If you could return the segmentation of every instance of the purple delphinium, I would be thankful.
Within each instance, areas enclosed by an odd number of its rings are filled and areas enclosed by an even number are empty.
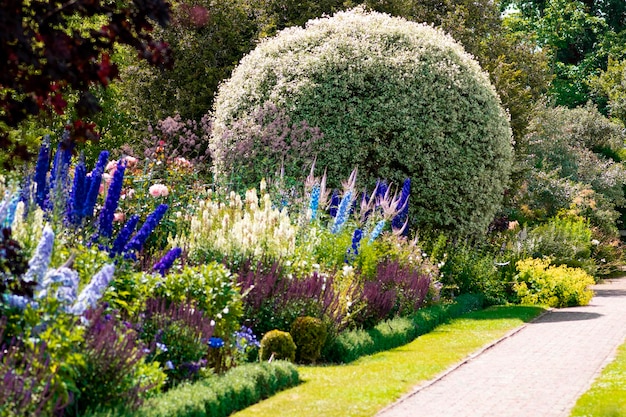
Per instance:
[[[408,214],[408,202],[410,193],[411,183],[410,179],[408,178],[404,181],[403,185],[400,198],[398,205],[399,211],[397,215],[392,219],[392,227],[394,230],[398,230],[402,228],[407,220]]]
[[[140,251],[149,236],[164,216],[168,208],[168,204],[161,204],[156,208],[154,212],[150,214],[138,232],[135,234],[124,248],[122,252]]]
[[[113,264],[107,264],[93,276],[91,280],[78,296],[75,304],[70,309],[71,314],[82,315],[87,309],[96,307],[96,304],[114,277],[115,265]]]
[[[101,236],[108,238],[112,237],[113,227],[113,220],[116,209],[117,210],[122,189],[126,164],[122,159],[118,164],[107,192],[105,203],[100,213],[98,225],[100,237]]]
[[[167,252],[153,267],[153,270],[159,272],[163,276],[165,275],[167,270],[171,268],[175,260],[181,255],[182,251],[181,247],[175,247]]]
[[[48,189],[47,176],[49,167],[50,149],[50,139],[49,135],[45,135],[41,146],[39,152],[36,165],[34,180],[36,187],[35,201],[43,210],[48,193]]]
[[[64,139],[59,144],[56,151],[50,176],[50,189],[55,189],[57,183],[61,184],[61,190],[62,190],[68,178],[69,167],[71,160],[73,145],[68,146]],[[66,130],[63,135],[63,139],[70,133]]]
[[[333,218],[335,218],[337,214],[339,203],[340,205],[340,200],[339,193],[337,190],[333,190],[331,197],[331,199],[329,209],[329,215]]]
[[[41,238],[33,256],[29,262],[29,268],[22,279],[26,282],[33,282],[40,283],[47,271],[51,258],[54,243],[55,235],[52,229],[47,224],[44,228]]]
[[[84,211],[88,189],[88,185],[86,179],[86,166],[83,158],[76,164],[74,176],[73,185],[70,196],[69,209],[69,220],[72,224],[79,225],[84,215]]]
[[[353,232],[352,243],[349,249],[348,248],[345,260],[346,263],[350,262],[352,259],[358,255],[359,251],[360,242],[363,236],[363,233],[361,229],[357,229]]]
[[[92,217],[99,192],[102,178],[109,156],[109,151],[102,151],[99,156],[98,160],[93,170],[88,178],[89,187],[85,201],[83,217]]]
[[[113,257],[122,253],[131,236],[134,232],[140,218],[139,215],[134,214],[130,217],[118,234],[115,240],[109,253],[111,257]]]

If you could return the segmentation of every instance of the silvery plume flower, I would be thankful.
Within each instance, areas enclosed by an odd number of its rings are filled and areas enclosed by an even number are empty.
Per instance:
[[[78,296],[75,304],[69,310],[72,314],[81,315],[89,308],[95,308],[96,304],[114,277],[115,265],[113,264],[107,264],[93,276],[91,280]]]
[[[53,231],[48,224],[44,228],[41,238],[33,256],[29,262],[29,268],[22,279],[27,282],[36,282],[40,284],[48,268],[50,262],[53,249],[55,236]]]

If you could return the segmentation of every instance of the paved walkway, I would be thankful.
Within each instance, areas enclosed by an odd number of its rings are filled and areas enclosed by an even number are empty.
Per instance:
[[[589,306],[552,310],[507,336],[439,377],[420,386],[393,405],[381,411],[376,417],[563,417],[568,416],[578,397],[590,387],[592,381],[614,356],[617,348],[626,338],[626,278],[607,281],[594,287],[596,294]]]

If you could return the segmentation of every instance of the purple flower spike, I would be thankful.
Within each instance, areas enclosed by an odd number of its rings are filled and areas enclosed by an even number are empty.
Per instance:
[[[153,266],[153,270],[157,271],[163,276],[165,275],[166,271],[170,269],[177,258],[181,255],[182,251],[181,247],[175,247],[169,251]]]
[[[48,193],[47,180],[47,175],[49,167],[50,147],[50,139],[49,135],[46,135],[42,143],[38,156],[34,180],[36,187],[36,192],[35,201],[42,209]]]
[[[138,223],[139,219],[139,215],[132,215],[119,233],[113,244],[112,248],[110,252],[110,256],[113,257],[122,253],[126,244],[127,244]]]
[[[140,251],[149,236],[161,220],[168,208],[168,204],[161,204],[156,208],[154,212],[150,214],[140,229],[124,248],[123,252]]]
[[[84,211],[88,189],[88,185],[86,179],[86,167],[84,161],[82,160],[75,166],[75,171],[72,191],[70,201],[69,219],[71,223],[76,225],[80,224],[84,215]]]
[[[94,209],[97,199],[104,170],[106,166],[109,155],[109,151],[102,151],[99,156],[98,160],[91,174],[89,182],[89,188],[84,208],[84,217],[92,217]]]
[[[114,215],[116,210],[117,210],[122,189],[126,164],[124,161],[119,161],[107,193],[106,201],[99,217],[99,231],[100,235],[109,238],[112,236]]]

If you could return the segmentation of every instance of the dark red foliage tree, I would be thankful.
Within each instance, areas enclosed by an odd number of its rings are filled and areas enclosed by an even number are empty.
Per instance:
[[[63,94],[70,90],[80,93],[74,108],[79,119],[73,123],[71,141],[81,141],[97,138],[94,125],[79,120],[99,110],[98,100],[88,91],[90,87],[96,85],[107,86],[110,81],[118,75],[118,69],[110,59],[115,43],[124,44],[135,48],[141,57],[153,65],[166,67],[172,64],[167,43],[153,39],[151,35],[154,23],[165,27],[170,18],[170,5],[164,0],[29,0],[0,0],[0,148],[9,149],[12,144],[7,131],[29,116],[37,114],[41,111],[53,111],[62,115],[68,106]],[[104,17],[105,23],[98,29],[75,29],[69,22],[96,16]],[[14,146],[14,156],[19,160],[29,159],[30,155],[24,146]]]

